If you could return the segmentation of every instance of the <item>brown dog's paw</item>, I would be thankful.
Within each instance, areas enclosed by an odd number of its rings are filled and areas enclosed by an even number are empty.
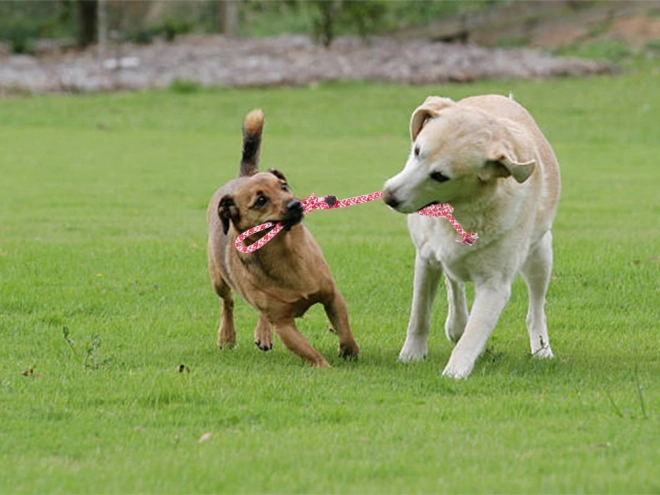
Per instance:
[[[314,360],[309,363],[312,367],[319,368],[331,368],[331,366],[323,357],[319,357],[319,358]]]
[[[268,343],[264,343],[262,344],[259,340],[255,341],[255,345],[261,350],[266,352],[272,350],[273,346],[272,342]]]
[[[218,340],[217,344],[219,349],[221,350],[226,349],[231,349],[236,347],[236,342],[234,341],[228,341]]]
[[[236,336],[235,327],[231,324],[223,322],[220,327],[218,331],[217,338],[217,345],[220,350],[225,349],[230,349],[236,347]]]
[[[347,344],[341,343],[340,344],[338,352],[339,357],[349,360],[357,360],[359,352],[359,348],[356,343],[352,342]]]

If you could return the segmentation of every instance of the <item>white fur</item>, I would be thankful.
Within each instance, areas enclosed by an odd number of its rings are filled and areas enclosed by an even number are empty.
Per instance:
[[[511,99],[497,96],[471,97],[456,103],[444,98],[430,97],[413,114],[411,121],[412,150],[403,171],[386,182],[384,189],[385,201],[398,211],[408,214],[408,226],[416,251],[412,308],[405,342],[399,356],[400,361],[416,361],[425,358],[431,325],[430,316],[439,281],[444,273],[449,307],[445,325],[446,338],[456,344],[442,375],[463,379],[469,376],[510,296],[512,283],[517,273],[521,272],[528,286],[529,300],[527,323],[532,356],[544,358],[553,357],[548,335],[544,305],[552,267],[552,225],[560,190],[558,164],[549,144],[527,111]],[[454,216],[466,231],[479,233],[475,244],[469,247],[455,241],[458,236],[446,219],[411,214],[432,202],[450,202],[454,208]],[[469,312],[464,287],[468,281],[474,284],[476,297]],[[445,183],[429,179],[431,172],[440,172],[450,178]]]

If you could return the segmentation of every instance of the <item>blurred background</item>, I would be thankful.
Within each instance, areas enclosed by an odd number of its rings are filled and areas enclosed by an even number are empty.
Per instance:
[[[371,35],[390,35],[399,39],[422,38],[438,41],[468,42],[491,46],[546,46],[554,49],[591,38],[600,38],[613,27],[617,32],[608,41],[622,46],[609,46],[610,51],[624,50],[623,46],[656,51],[660,50],[660,2],[629,0],[612,1],[574,0],[515,1],[511,0],[376,0],[366,1],[344,0],[46,0],[24,1],[0,1],[0,54],[37,54],[54,50],[84,48],[95,43],[120,42],[152,43],[156,38],[171,41],[184,34],[222,34],[234,37],[262,37],[286,34],[307,34],[320,45],[330,47],[337,36],[354,35],[367,39]],[[619,25],[623,19],[628,19],[628,24]]]
[[[0,38],[9,43],[11,51],[15,53],[32,52],[39,49],[39,40],[50,39],[58,40],[60,45],[84,47],[112,34],[124,41],[147,43],[161,36],[171,41],[178,35],[192,33],[219,33],[237,36],[270,36],[286,33],[298,33],[311,34],[323,43],[330,44],[334,36],[345,34],[376,34],[461,12],[476,11],[492,6],[512,3],[505,0],[450,1],[428,0],[391,1],[385,0],[362,1],[348,0],[323,1],[317,0],[151,0],[38,0],[34,1],[0,1]]]
[[[529,79],[615,73],[631,62],[655,63],[660,54],[660,0],[450,0],[62,0],[0,1],[0,94],[63,92],[90,92],[175,87],[188,92],[204,87],[248,87],[297,86],[329,81],[360,81],[426,84],[514,78]]]

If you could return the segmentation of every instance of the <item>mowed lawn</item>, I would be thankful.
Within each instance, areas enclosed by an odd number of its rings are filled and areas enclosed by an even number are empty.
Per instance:
[[[0,100],[0,493],[557,493],[659,493],[660,481],[660,73],[649,63],[614,77],[419,87],[363,84],[333,84],[302,88],[22,97]],[[403,217],[377,202],[341,210],[314,212],[304,220],[322,247],[348,305],[353,331],[363,351],[358,362],[341,361],[321,307],[313,308],[298,326],[334,368],[312,370],[277,341],[273,352],[263,353],[252,344],[256,313],[242,302],[237,303],[238,348],[221,352],[215,347],[219,306],[209,282],[206,266],[206,203],[216,188],[236,175],[241,146],[240,125],[245,112],[261,106],[267,115],[261,166],[281,169],[299,196],[334,194],[341,198],[376,191],[403,166],[409,150],[408,123],[411,111],[428,95],[510,94],[529,108],[555,148],[562,168],[563,193],[554,229],[555,265],[546,307],[555,361],[531,360],[525,322],[527,297],[524,283],[517,279],[510,301],[469,381],[455,381],[439,377],[452,349],[443,332],[446,304],[441,287],[427,361],[414,364],[397,364],[409,314],[414,254]]]

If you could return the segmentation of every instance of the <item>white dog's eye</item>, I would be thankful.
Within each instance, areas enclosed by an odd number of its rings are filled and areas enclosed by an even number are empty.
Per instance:
[[[441,183],[449,180],[449,177],[448,177],[442,173],[437,171],[430,174],[430,178],[433,180]]]
[[[420,153],[420,147],[418,144],[414,149],[414,153],[415,157],[418,157]]]

